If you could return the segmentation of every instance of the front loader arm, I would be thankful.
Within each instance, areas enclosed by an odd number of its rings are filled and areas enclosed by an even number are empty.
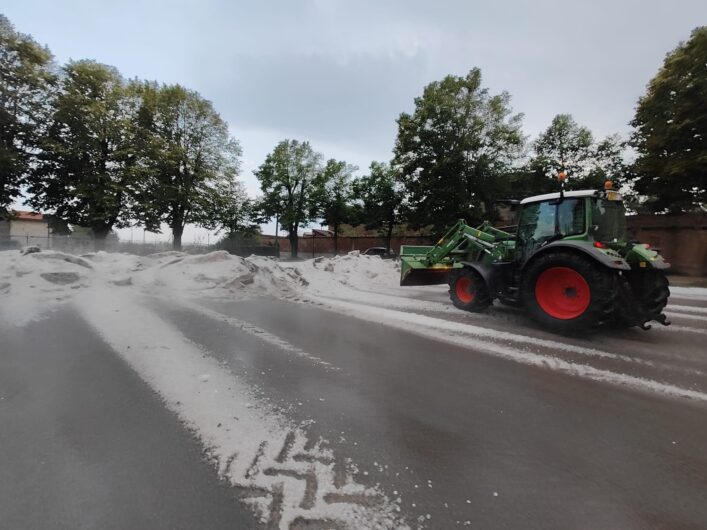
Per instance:
[[[401,285],[428,285],[446,283],[448,274],[452,268],[461,267],[461,263],[472,250],[482,250],[492,255],[495,259],[503,256],[506,251],[506,245],[500,242],[513,238],[508,233],[493,227],[486,221],[477,228],[470,227],[463,220],[459,220],[433,247],[424,246],[402,246],[400,251],[401,269]]]
[[[508,239],[511,235],[503,231],[493,227],[486,221],[477,228],[473,228],[467,225],[464,220],[459,220],[438,242],[425,256],[425,260],[428,265],[434,265],[442,261],[458,250],[460,246],[465,245],[464,249],[468,252],[469,248],[485,251],[491,253],[497,248],[498,241],[502,239]]]

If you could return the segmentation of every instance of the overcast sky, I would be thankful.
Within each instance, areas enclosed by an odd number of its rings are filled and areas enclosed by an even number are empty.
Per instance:
[[[413,109],[413,101],[426,84],[447,74],[463,75],[476,65],[482,69],[484,83],[492,92],[509,91],[514,111],[525,113],[524,130],[531,138],[546,128],[557,113],[570,113],[599,137],[616,132],[626,136],[635,105],[668,52],[688,37],[693,28],[707,23],[707,1],[685,0],[661,1],[550,1],[396,0],[292,0],[249,2],[206,0],[140,0],[105,1],[5,0],[1,9],[19,30],[48,45],[59,61],[88,58],[116,66],[126,76],[182,84],[211,99],[243,147],[243,179],[254,196],[259,188],[252,173],[278,141],[289,137],[308,141],[327,158],[335,156],[366,169],[372,160],[390,160],[399,113]],[[205,230],[189,230],[184,240],[206,234]]]

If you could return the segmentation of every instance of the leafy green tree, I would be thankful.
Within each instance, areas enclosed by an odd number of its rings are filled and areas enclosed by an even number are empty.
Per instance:
[[[54,71],[52,53],[45,47],[39,46],[30,36],[19,33],[5,16],[0,14],[0,219],[7,213],[7,207],[20,196],[25,180],[32,168],[43,132],[43,126],[48,120],[50,99],[56,78]]]
[[[225,231],[224,235],[217,244],[218,248],[237,253],[241,251],[244,246],[251,246],[257,244],[260,231],[255,201],[250,199],[242,182],[235,180],[228,182],[222,182],[219,186],[218,199],[219,203],[214,212],[216,232]]]
[[[625,171],[623,160],[623,144],[617,135],[609,136],[600,142],[596,142],[592,133],[588,128],[578,125],[570,114],[559,114],[553,118],[551,125],[538,138],[533,144],[534,156],[530,162],[525,182],[534,192],[541,193],[559,189],[555,179],[560,172],[566,172],[568,176],[567,187],[571,189],[599,188],[608,177],[621,181]]]
[[[137,170],[141,176],[137,193],[136,216],[144,225],[155,231],[164,222],[171,228],[174,249],[181,250],[182,236],[186,223],[216,229],[232,213],[237,196],[224,197],[224,189],[233,191],[239,169],[240,145],[230,134],[226,123],[213,108],[212,104],[197,93],[178,85],[162,86],[152,83],[144,83],[141,88],[141,106],[138,113],[139,135],[139,162]]]
[[[490,208],[493,199],[504,194],[508,183],[502,177],[519,157],[524,141],[521,131],[522,115],[512,113],[509,94],[490,95],[488,89],[481,87],[481,71],[476,67],[464,77],[448,76],[425,87],[423,95],[415,99],[415,112],[411,115],[404,113],[398,118],[398,133],[394,153],[394,163],[407,190],[411,222],[418,226],[433,225],[438,232],[442,232],[461,217],[473,222],[481,219]]]
[[[544,168],[532,163],[532,161],[521,167],[513,169],[504,175],[509,185],[509,191],[502,197],[498,199],[522,199],[530,196],[559,191],[559,185],[556,179],[552,179],[547,176]]]
[[[308,142],[300,142],[296,140],[284,140],[278,144],[255,173],[260,183],[263,194],[260,206],[266,218],[276,217],[283,229],[287,230],[293,258],[298,256],[298,229],[317,219],[319,198],[318,190],[321,186],[321,155],[313,150]]]
[[[667,56],[662,67],[649,84],[645,95],[639,100],[632,125],[635,129],[630,141],[638,153],[634,169],[637,175],[635,186],[636,191],[647,198],[644,207],[653,212],[672,212],[687,211],[702,207],[707,203],[707,112],[704,105],[707,100],[707,26],[696,28],[687,43],[682,43]]]
[[[352,203],[352,190],[351,185],[352,175],[358,168],[341,161],[330,159],[326,163],[317,180],[316,200],[319,208],[319,215],[323,221],[334,233],[334,252],[338,254],[338,238],[342,224],[348,223],[353,219],[354,209]]]
[[[560,114],[554,117],[549,127],[538,137],[533,146],[535,155],[530,167],[537,169],[550,179],[554,179],[560,172],[565,172],[572,178],[567,182],[575,184],[586,177],[592,162],[592,147],[594,143],[593,135],[588,128],[578,125],[570,114]]]
[[[214,206],[213,216],[215,223],[215,228],[219,231],[224,230],[228,236],[256,233],[259,229],[257,222],[257,215],[255,211],[255,202],[249,198],[243,183],[234,179],[220,181],[217,186],[216,202]]]
[[[365,225],[367,229],[375,228],[380,229],[385,236],[386,248],[390,252],[390,243],[394,228],[402,219],[402,207],[405,191],[401,183],[397,181],[397,172],[390,164],[373,161],[370,166],[370,173],[356,180],[353,185],[355,197],[361,201],[361,208],[360,219]]]
[[[97,248],[101,248],[113,227],[127,226],[131,215],[131,191],[133,187],[135,157],[133,144],[135,116],[139,103],[139,96],[123,79],[115,68],[91,61],[69,62],[63,69],[58,95],[53,101],[53,109],[47,132],[43,139],[39,166],[30,179],[29,191],[32,195],[28,202],[35,208],[54,210],[57,216],[72,224],[89,227],[95,239]]]

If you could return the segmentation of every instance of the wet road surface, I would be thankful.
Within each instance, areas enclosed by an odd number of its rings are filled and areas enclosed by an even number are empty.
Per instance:
[[[391,499],[399,498],[401,510],[412,528],[650,528],[707,528],[707,300],[696,295],[673,296],[668,311],[674,326],[650,330],[609,330],[591,336],[563,337],[543,331],[518,310],[497,305],[479,316],[453,310],[442,287],[375,293],[369,304],[323,296],[316,302],[262,298],[239,301],[204,300],[186,303],[146,298],[145,305],[256,390],[256,395],[307,429],[309,438],[328,440],[336,460],[356,462],[356,481],[381,487]],[[2,331],[0,366],[0,471],[0,512],[13,528],[253,528],[255,524],[202,456],[200,446],[149,389],[68,307],[31,326]]]
[[[201,447],[164,406],[157,395],[99,339],[93,330],[74,314],[65,310],[24,328],[0,329],[0,528],[11,530],[56,529],[142,529],[253,528],[253,516],[235,501],[232,491],[218,480],[211,466],[203,460]]]
[[[278,351],[213,314],[160,307],[188,338],[203,345],[300,421],[315,420],[310,433],[338,441],[336,454],[371,464],[360,479],[383,483],[388,491],[399,493],[412,521],[422,520],[430,529],[464,526],[492,528],[699,528],[707,525],[707,407],[704,402],[676,398],[617,384],[607,384],[474,351],[482,343],[471,338],[465,348],[307,305],[270,300],[207,304],[217,313],[253,324],[282,338],[331,366]],[[666,328],[647,333],[637,330],[614,331],[608,336],[561,339],[563,344],[610,349],[622,358],[592,357],[588,360],[603,370],[704,390],[707,361],[699,333],[675,332]],[[487,315],[444,314],[449,321],[492,321],[500,329],[550,341],[559,337],[534,328],[519,311],[500,309]],[[586,360],[584,356],[543,345],[535,348],[553,357]]]

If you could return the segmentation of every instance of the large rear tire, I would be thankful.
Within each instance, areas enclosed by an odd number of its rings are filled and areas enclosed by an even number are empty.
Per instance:
[[[617,292],[616,285],[617,273],[583,256],[569,252],[551,252],[538,258],[527,267],[521,285],[521,297],[524,305],[534,319],[543,325],[556,331],[565,332],[586,331],[599,327],[609,321],[615,308]]]
[[[473,312],[479,312],[484,310],[492,303],[486,283],[481,275],[475,269],[468,267],[464,267],[451,270],[449,276],[449,290],[450,298],[456,307],[463,310]]]
[[[640,320],[639,325],[652,320],[661,321],[660,316],[667,304],[670,295],[668,279],[663,272],[654,269],[642,270],[641,269],[632,271],[626,275],[635,300],[638,305],[635,312]]]

